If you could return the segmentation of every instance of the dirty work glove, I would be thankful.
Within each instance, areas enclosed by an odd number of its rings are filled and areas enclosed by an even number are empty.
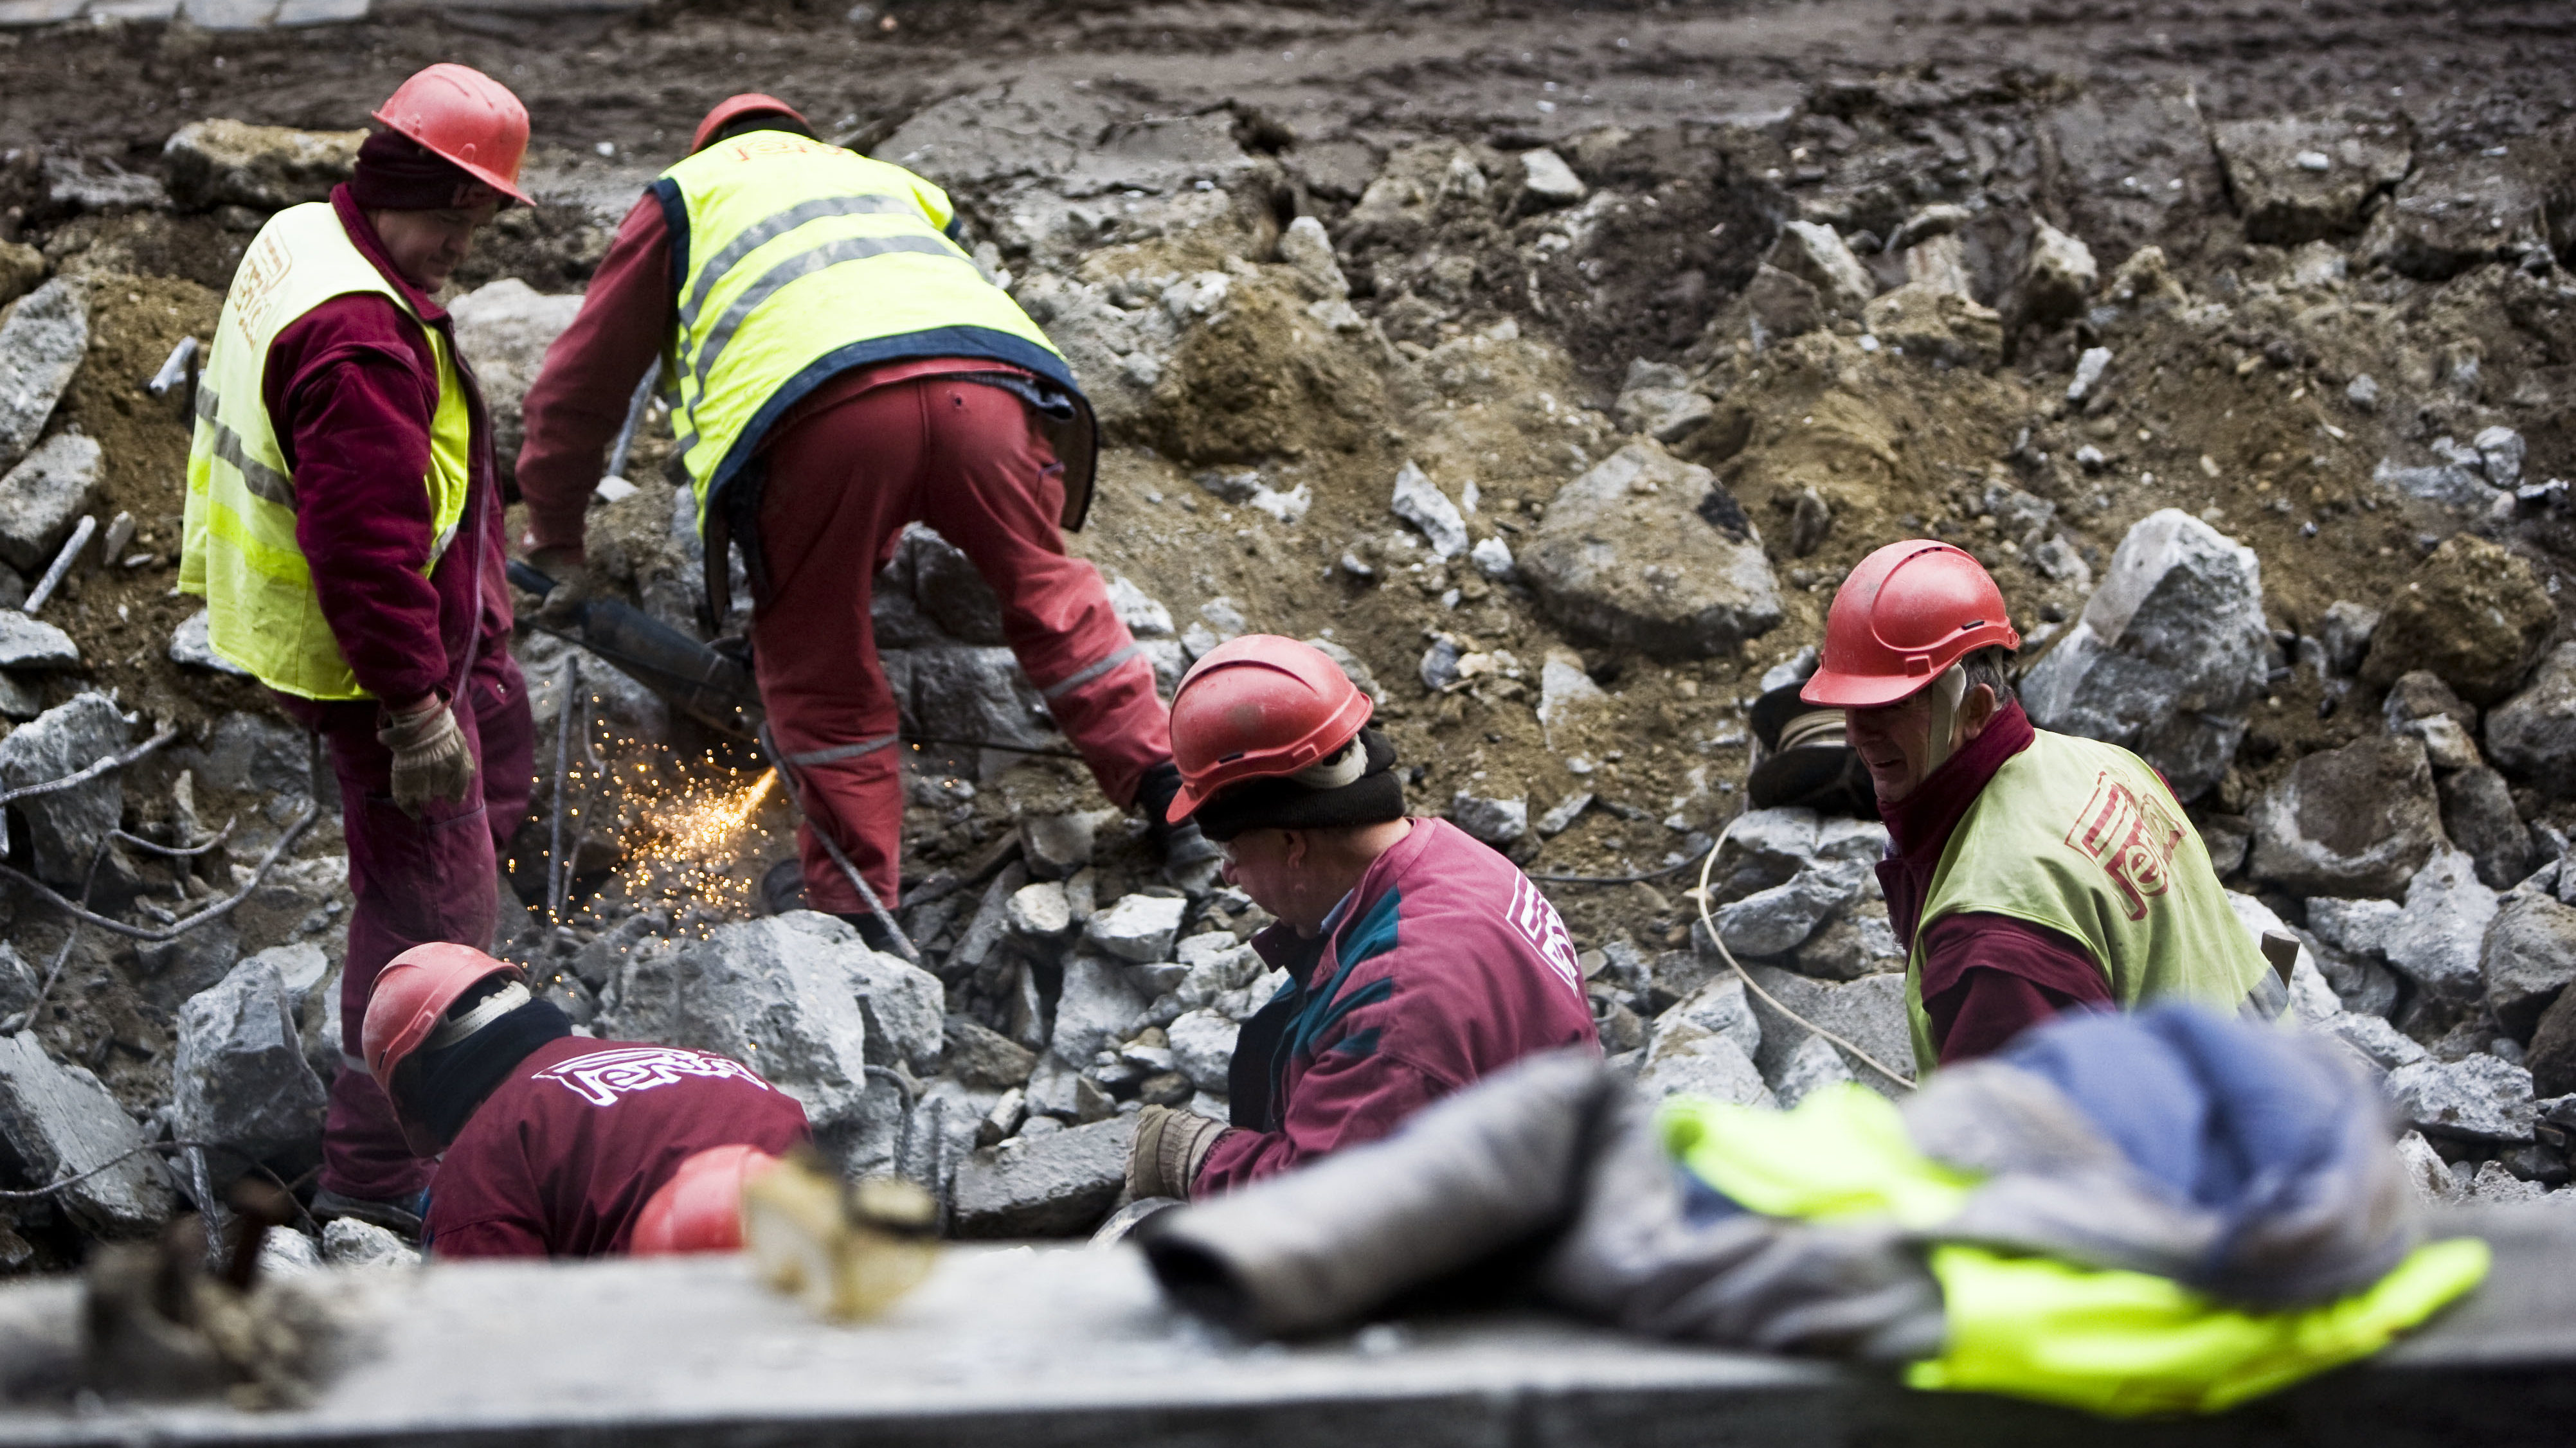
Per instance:
[[[1127,1189],[1132,1200],[1155,1196],[1190,1200],[1191,1186],[1214,1142],[1229,1129],[1225,1124],[1190,1111],[1147,1105],[1139,1113],[1126,1168]]]
[[[416,819],[429,800],[462,801],[475,775],[475,761],[451,708],[433,695],[409,712],[389,712],[376,737],[392,752],[391,789],[394,802],[408,815]]]
[[[536,621],[550,628],[569,631],[580,624],[583,607],[591,597],[590,581],[583,556],[572,548],[540,548],[528,556],[528,564],[555,580],[534,613]]]

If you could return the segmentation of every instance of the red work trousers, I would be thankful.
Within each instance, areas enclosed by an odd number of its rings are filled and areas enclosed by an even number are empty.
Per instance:
[[[980,383],[931,376],[870,388],[797,419],[770,442],[759,517],[763,575],[752,618],[756,673],[775,744],[801,777],[807,826],[799,831],[804,877],[812,909],[857,914],[866,906],[814,833],[824,828],[890,909],[898,898],[903,807],[898,707],[880,666],[870,617],[873,582],[907,523],[923,522],[964,553],[999,600],[1005,639],[1110,801],[1125,808],[1147,769],[1170,758],[1169,720],[1150,665],[1113,609],[1097,568],[1064,552],[1058,526],[1063,498],[1062,464],[1017,395]],[[991,369],[991,363],[960,362],[960,370]]]
[[[416,820],[394,805],[390,791],[391,754],[376,738],[380,706],[373,700],[324,703],[277,694],[287,714],[321,734],[340,789],[353,899],[340,991],[343,1064],[330,1089],[319,1185],[364,1200],[399,1201],[416,1195],[429,1184],[435,1163],[412,1154],[387,1098],[365,1069],[360,1052],[364,1012],[376,977],[395,956],[415,945],[441,940],[488,948],[495,930],[498,906],[496,854],[527,813],[532,786],[533,726],[523,680],[504,637],[487,641],[454,711],[478,761],[475,778],[462,801],[430,801]]]

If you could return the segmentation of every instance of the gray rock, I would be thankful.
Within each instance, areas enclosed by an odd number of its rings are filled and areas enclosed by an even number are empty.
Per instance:
[[[1820,1036],[1810,1034],[1798,1046],[1786,1064],[1771,1081],[1771,1088],[1782,1109],[1792,1109],[1811,1094],[1831,1086],[1854,1082],[1854,1077],[1839,1051]]]
[[[1135,1119],[1124,1116],[998,1147],[980,1150],[960,1165],[952,1190],[952,1231],[963,1239],[1085,1236],[1110,1212],[1124,1187],[1127,1156]]]
[[[905,531],[898,549],[915,603],[930,622],[950,640],[987,648],[1005,645],[1006,640],[999,600],[966,554],[928,526],[914,524]]]
[[[516,277],[503,277],[458,298],[448,306],[457,344],[472,366],[489,413],[496,453],[511,476],[523,433],[521,402],[541,371],[547,348],[569,327],[583,300],[578,294],[541,294]],[[633,389],[633,379],[626,379],[619,395]]]
[[[2479,1052],[2450,1063],[2428,1058],[2391,1071],[2382,1088],[2402,1122],[2428,1134],[2480,1142],[2513,1143],[2533,1141],[2536,1116],[2531,1072],[2491,1055]]]
[[[905,1104],[899,1088],[867,1076],[869,1047],[866,1017],[857,996],[858,958],[869,954],[852,927],[829,915],[801,911],[717,926],[703,939],[681,939],[658,951],[637,951],[622,966],[615,984],[616,1006],[600,1016],[602,1035],[705,1050],[753,1065],[763,1078],[804,1105],[819,1147],[847,1171],[885,1170],[891,1167]]]
[[[1762,1049],[1763,1027],[1753,1011],[1742,981],[1730,970],[1714,976],[1687,998],[1661,1013],[1653,1022],[1648,1045],[1648,1062],[1689,1049],[1695,1043],[1707,1037],[1724,1037],[1749,1059]]]
[[[1833,227],[1814,222],[1788,221],[1766,259],[1768,265],[1810,284],[1826,307],[1847,317],[1858,317],[1877,290],[1874,280]]]
[[[903,1066],[919,1077],[934,1074],[940,1069],[945,1037],[944,1020],[945,990],[936,976],[889,953],[865,950],[842,956],[868,1028],[867,1059],[871,1065]]]
[[[1859,899],[1870,873],[1867,866],[1848,861],[1838,861],[1804,869],[1788,881],[1719,908],[1715,915],[1720,940],[1739,957],[1771,957],[1783,955],[1803,944],[1827,918]]]
[[[2445,540],[2393,594],[2360,672],[2365,682],[2386,685],[2413,670],[2432,671],[2469,703],[2489,707],[2514,691],[2556,622],[2555,603],[2527,559],[2465,531]]]
[[[49,564],[72,531],[79,517],[92,508],[102,469],[102,451],[96,439],[65,431],[45,440],[0,478],[0,561],[29,575],[39,573]]]
[[[1030,1110],[1035,1114],[1025,1134],[1035,1134],[1038,1119],[1051,1118],[1064,1125],[1085,1124],[1106,1119],[1115,1112],[1115,1102],[1090,1078],[1051,1053],[1040,1057],[1025,1091]]]
[[[1568,483],[1553,498],[1533,542],[1520,553],[1519,566],[1550,615],[1564,626],[1666,657],[1704,657],[1722,653],[1777,626],[1782,617],[1774,576],[1750,520],[1709,470],[1674,459],[1653,441],[1639,440]]]
[[[1055,1059],[1077,1069],[1088,1066],[1096,1052],[1130,1036],[1149,1003],[1131,984],[1115,962],[1087,953],[1078,953],[1065,960],[1061,992],[1056,1007],[1048,1053]]]
[[[2517,1042],[2530,1041],[2542,1015],[2576,978],[2576,910],[2544,895],[2517,892],[2507,897],[2486,931],[2482,944],[2481,965],[2486,1006],[2504,1033]]]
[[[2472,440],[2489,483],[2499,489],[2514,488],[2520,483],[2528,447],[2522,435],[2510,428],[2499,425],[2482,429]]]
[[[0,1135],[30,1182],[40,1185],[88,1172],[144,1144],[144,1134],[92,1072],[52,1061],[34,1035],[24,1032],[0,1038]],[[105,1237],[139,1237],[155,1232],[170,1216],[175,1204],[163,1166],[155,1153],[134,1155],[67,1190],[56,1199],[85,1231]]]
[[[2030,319],[2048,324],[2078,315],[2100,283],[2096,259],[2082,240],[2057,229],[2044,218],[2033,217],[2033,235],[2023,277],[2022,294],[2024,315]]]
[[[1955,280],[1940,282],[1912,281],[1874,299],[1864,310],[1863,319],[1868,332],[1906,355],[1947,365],[1989,371],[2000,362],[2003,341],[2001,316],[1956,289]]]
[[[2371,198],[2405,178],[2412,161],[2411,138],[2403,130],[2385,137],[2336,117],[2275,116],[2216,124],[2210,133],[2249,241],[2286,246],[2360,231]]]
[[[2404,906],[2383,947],[2388,963],[2433,998],[2458,1007],[2475,1004],[2486,989],[2479,965],[2484,937],[2498,910],[2495,893],[2477,880],[2473,862],[2462,851],[2438,848],[2408,883]]]
[[[2479,1164],[2466,1187],[2463,1196],[2465,1203],[2503,1205],[2542,1201],[2550,1195],[2549,1189],[2540,1183],[2521,1179],[2500,1161],[2490,1160]]]
[[[2374,213],[2360,249],[2360,259],[2420,280],[2441,281],[2489,261],[2518,262],[2554,249],[2550,228],[2563,177],[2564,158],[2542,137],[2519,137],[2509,148],[2447,147],[2427,153],[2386,204]]]
[[[1191,1011],[1173,1020],[1166,1032],[1175,1067],[1199,1090],[1221,1094],[1227,1092],[1231,1064],[1239,1030],[1238,1023],[1210,1010]]]
[[[1022,854],[1035,878],[1060,881],[1092,863],[1100,817],[1092,812],[1070,812],[1061,814],[1028,816],[1021,821]]]
[[[77,645],[62,629],[9,608],[0,608],[0,670],[47,670],[77,667],[81,661]]]
[[[2370,640],[2381,619],[2381,611],[2346,600],[2337,600],[2326,608],[2319,629],[2319,636],[2331,668],[2335,675],[2349,677],[2357,672],[2367,654]]]
[[[210,643],[208,610],[201,609],[185,620],[174,630],[167,653],[172,663],[247,678],[252,677],[250,672],[215,652]]]
[[[1107,576],[1107,589],[1113,610],[1137,639],[1166,639],[1175,637],[1173,617],[1167,606],[1148,595],[1137,585],[1122,575],[1112,574]]]
[[[969,1087],[1002,1092],[1022,1085],[1029,1079],[1037,1054],[967,1016],[949,1016],[945,1022],[945,1069]]]
[[[1490,845],[1505,846],[1521,838],[1528,829],[1528,803],[1525,796],[1506,799],[1481,796],[1460,790],[1454,795],[1448,813],[1449,820],[1470,835]]]
[[[1187,907],[1186,900],[1166,896],[1131,894],[1091,916],[1084,926],[1085,939],[1123,960],[1145,963],[1167,960]]]
[[[2527,687],[2490,711],[2483,729],[2488,756],[2507,773],[2527,781],[2551,798],[2576,797],[2576,643],[2561,643],[2544,658]]]
[[[949,965],[953,969],[970,969],[982,966],[994,946],[1002,941],[1008,932],[1008,901],[1029,882],[1029,872],[1023,862],[1015,860],[1002,869],[987,886],[976,910],[951,953]]]
[[[1873,974],[1844,984],[1823,983],[1769,965],[1747,964],[1756,982],[1784,1005],[1820,1027],[1840,1035],[1901,1074],[1911,1074],[1913,1061],[1910,1028],[1904,1005],[1903,973]],[[1769,1075],[1778,1076],[1811,1033],[1756,997],[1748,1003],[1761,1024],[1762,1041],[1755,1060]],[[1854,1079],[1884,1095],[1899,1089],[1855,1058],[1844,1054]]]
[[[182,207],[200,210],[233,204],[261,211],[276,211],[299,203],[325,201],[334,185],[349,178],[367,130],[315,132],[210,118],[188,124],[170,137],[162,150],[172,199]]]
[[[1471,542],[1464,518],[1456,503],[1431,482],[1419,467],[1409,461],[1400,468],[1394,484],[1392,512],[1421,531],[1436,557],[1444,560],[1467,551]]]
[[[1714,403],[1705,395],[1689,387],[1681,368],[1640,358],[1633,361],[1611,411],[1623,428],[1663,443],[1677,442],[1714,416]]]
[[[2178,798],[2190,801],[2217,783],[2233,760],[2249,711],[2266,690],[2269,636],[2263,613],[2260,568],[2254,554],[2189,514],[2168,507],[2130,528],[2073,630],[2028,672],[2021,695],[2035,725],[2130,747],[2163,773]]]
[[[1348,298],[1350,284],[1339,266],[1329,235],[1321,221],[1313,216],[1300,216],[1282,229],[1278,243],[1279,259],[1297,271],[1315,293],[1326,299]]]
[[[346,1216],[326,1222],[323,1229],[320,1255],[323,1262],[334,1267],[393,1267],[418,1265],[422,1253],[385,1228]]]
[[[2353,1048],[2383,1073],[2427,1059],[2427,1053],[2422,1046],[2406,1036],[2382,1017],[2347,1011],[2329,1017],[2322,1025],[2323,1030]]]
[[[0,1021],[31,1008],[42,985],[38,971],[21,956],[13,945],[0,940]]]
[[[1523,152],[1520,157],[1523,169],[1524,194],[1547,206],[1571,205],[1583,200],[1589,190],[1567,163],[1553,150],[1542,148]]]
[[[1531,827],[1541,838],[1550,838],[1568,828],[1594,803],[1596,796],[1591,790],[1569,792],[1537,819]]]
[[[2114,356],[2113,349],[2103,346],[2096,346],[2085,349],[2079,356],[2077,366],[2064,393],[2067,403],[2076,404],[2086,401],[2100,384]]]
[[[1041,699],[1020,670],[1009,648],[956,646],[889,650],[879,655],[899,700],[909,701],[902,720],[907,734],[974,746],[1040,749],[1063,747]]]
[[[2480,766],[2459,769],[2438,781],[2444,829],[2451,841],[2473,858],[2480,879],[2498,889],[2509,888],[2524,878],[2535,864],[2531,834],[2518,815],[2507,782],[2496,770]]]
[[[1736,1042],[1724,1036],[1704,1036],[1661,1056],[1650,1058],[1637,1077],[1637,1086],[1650,1100],[1684,1094],[1737,1105],[1773,1107],[1779,1103],[1754,1063]]]
[[[83,693],[0,739],[0,787],[15,789],[68,777],[105,756],[119,752],[131,742],[131,727],[106,694]],[[51,883],[78,886],[122,814],[124,793],[120,770],[111,770],[77,786],[19,800],[12,808],[26,819],[36,873]]]
[[[313,1238],[294,1228],[277,1226],[264,1232],[257,1257],[257,1281],[273,1281],[304,1276],[320,1271],[325,1263]]]
[[[1905,969],[1907,950],[1897,939],[1883,904],[1865,900],[1830,919],[1797,949],[1793,966],[1801,974],[1822,980],[1847,981],[1874,974]]]
[[[305,1008],[332,970],[331,960],[319,945],[308,941],[298,941],[265,949],[243,959],[233,974],[263,966],[276,972],[292,1018],[304,1019]]]
[[[1014,935],[1036,942],[1053,942],[1069,934],[1074,926],[1072,908],[1064,885],[1055,879],[1029,884],[1013,894],[1006,906],[1006,917],[1009,928]]]
[[[1821,328],[1830,320],[1822,294],[1812,282],[1767,263],[1760,264],[1743,294],[1753,343],[1758,350],[1776,341],[1805,334]]]
[[[2435,1207],[2453,1204],[2460,1196],[2460,1186],[2438,1152],[2420,1132],[2410,1130],[2397,1140],[2395,1151],[2411,1195],[2419,1206]]]
[[[13,468],[33,447],[84,356],[88,342],[88,315],[83,282],[58,276],[17,302],[0,325],[0,469]]]
[[[2253,875],[2299,895],[2396,895],[2431,856],[2440,838],[2438,796],[2420,741],[2372,735],[2340,749],[2307,754],[2263,796],[2254,809]]]

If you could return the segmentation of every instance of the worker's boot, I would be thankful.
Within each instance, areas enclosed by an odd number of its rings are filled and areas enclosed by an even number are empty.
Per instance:
[[[835,917],[854,927],[864,944],[873,951],[901,956],[903,954],[885,920],[869,910],[849,913],[839,913]]]

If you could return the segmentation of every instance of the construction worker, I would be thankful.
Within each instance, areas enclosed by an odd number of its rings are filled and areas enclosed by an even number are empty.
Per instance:
[[[531,786],[531,721],[519,671],[508,651],[513,616],[504,578],[505,542],[486,407],[434,296],[501,206],[529,200],[515,180],[528,135],[527,112],[502,85],[463,65],[436,64],[406,80],[374,115],[385,126],[362,144],[352,177],[323,202],[286,208],[262,227],[237,271],[197,390],[179,588],[205,597],[211,648],[267,685],[287,715],[321,736],[338,780],[353,902],[342,981],[343,1053],[353,1062],[368,993],[383,965],[407,947],[436,939],[490,940],[497,920],[496,849],[522,820]],[[315,1214],[353,1216],[408,1232],[433,1166],[408,1148],[381,1093],[362,1070],[343,1070],[332,1084]]]
[[[531,563],[561,581],[546,602],[550,617],[584,599],[584,512],[639,376],[659,366],[706,543],[709,606],[720,621],[728,599],[728,539],[742,543],[753,597],[754,665],[770,729],[807,817],[799,836],[807,903],[851,919],[875,947],[889,943],[869,901],[896,902],[903,804],[898,705],[877,660],[870,610],[872,583],[907,523],[923,521],[964,552],[999,599],[1006,641],[1109,798],[1123,807],[1141,800],[1155,829],[1178,781],[1152,667],[1114,611],[1096,568],[1065,553],[1057,528],[1078,526],[1089,503],[1096,449],[1091,413],[1065,361],[1039,328],[967,256],[949,197],[919,176],[817,140],[803,116],[772,96],[738,95],[712,109],[697,128],[689,156],[668,168],[624,220],[571,326],[553,345],[525,404],[526,439],[516,473],[529,505]]]
[[[520,967],[465,945],[433,943],[407,950],[381,972],[364,1010],[364,1069],[387,1091],[402,1128],[423,1155],[445,1154],[428,1199],[423,1241],[437,1257],[586,1257],[626,1253],[641,1224],[649,1244],[670,1247],[673,1203],[690,1192],[662,1193],[688,1166],[691,1185],[716,1162],[731,1161],[736,1182],[751,1166],[746,1153],[695,1160],[720,1148],[745,1148],[773,1160],[808,1141],[803,1106],[736,1060],[679,1047],[581,1038],[558,1006],[530,995]],[[682,1246],[713,1245],[683,1233]]]
[[[1575,948],[1551,903],[1507,858],[1441,819],[1407,817],[1393,746],[1372,726],[1370,701],[1320,650],[1284,637],[1251,634],[1205,654],[1183,679],[1173,702],[1173,737],[1183,785],[1172,809],[1220,845],[1225,879],[1279,919],[1251,942],[1291,982],[1240,1030],[1229,1076],[1230,1125],[1188,1112],[1145,1107],[1131,1145],[1128,1179],[1133,1196],[1207,1197],[1389,1133],[1414,1112],[1530,1054],[1573,1045],[1600,1050]]]
[[[2125,748],[2033,728],[2014,696],[2005,672],[2020,643],[1997,585],[1971,555],[1949,544],[1912,539],[1877,549],[1849,573],[1831,604],[1821,665],[1801,691],[1807,703],[1846,710],[1846,736],[1867,769],[1893,843],[1878,871],[1896,934],[1908,946],[1907,999],[1918,1071],[1992,1053],[2032,1024],[2077,1008],[2133,1008],[2150,999],[2182,999],[2235,1010],[2269,977],[2267,963],[2229,905],[2200,838],[2158,773]]]

